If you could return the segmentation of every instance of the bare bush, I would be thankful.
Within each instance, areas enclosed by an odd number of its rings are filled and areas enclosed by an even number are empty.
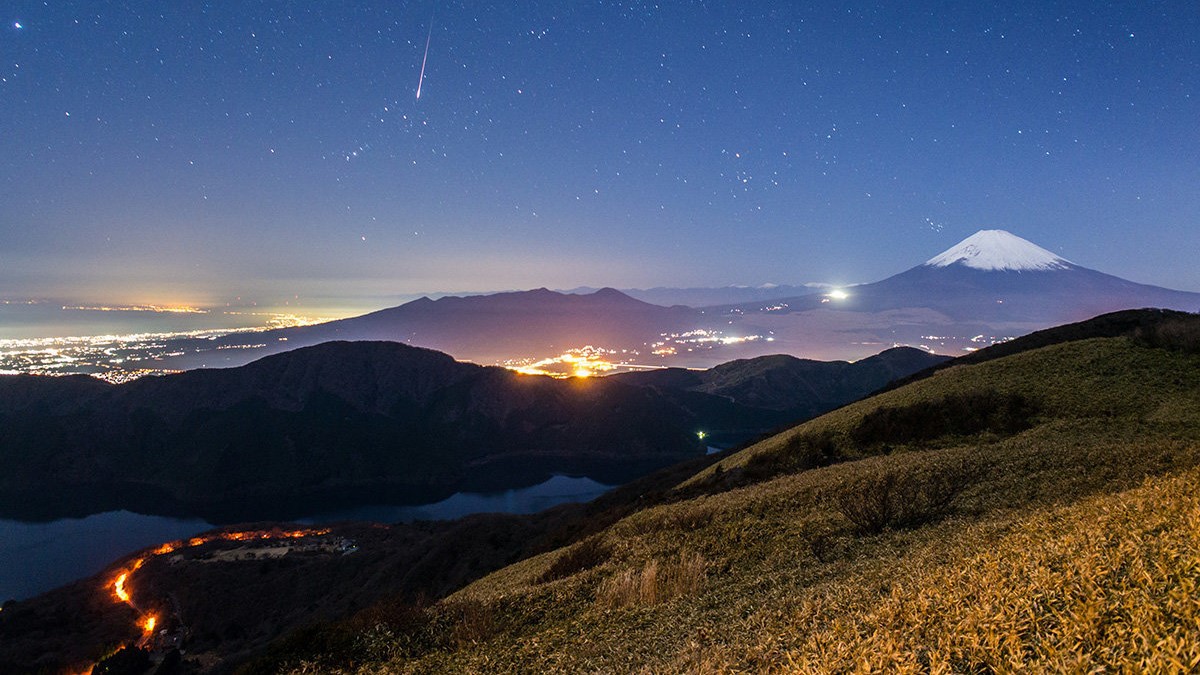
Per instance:
[[[843,460],[844,456],[832,432],[795,434],[779,450],[751,455],[744,465],[727,470],[718,465],[702,485],[709,491],[721,491],[768,481],[779,476],[796,473],[833,464]]]
[[[1134,341],[1145,346],[1181,351],[1194,354],[1200,354],[1200,316],[1196,315],[1165,320],[1150,326],[1139,327],[1133,334]]]
[[[937,466],[923,471],[893,467],[876,470],[846,481],[837,487],[830,497],[834,507],[862,533],[876,533],[884,530],[915,527],[928,523],[946,514],[955,498],[974,482],[974,473],[965,465]]]
[[[836,557],[837,547],[837,539],[835,535],[835,530],[827,525],[821,525],[810,528],[802,534],[801,538],[811,554],[821,563],[829,562]]]

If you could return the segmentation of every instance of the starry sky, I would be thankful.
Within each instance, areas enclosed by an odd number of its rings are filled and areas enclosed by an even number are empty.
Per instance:
[[[622,287],[873,281],[916,265],[981,228],[1004,228],[1083,265],[1146,283],[1200,291],[1200,7],[1194,2],[668,2],[421,0],[338,2],[5,1],[0,14],[0,295],[133,303],[246,303],[344,314],[388,305],[422,292],[610,285]]]

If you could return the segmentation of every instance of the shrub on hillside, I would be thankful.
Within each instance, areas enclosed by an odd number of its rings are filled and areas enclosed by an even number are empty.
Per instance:
[[[236,669],[236,675],[263,675],[300,670],[308,667],[319,673],[332,668],[334,664],[367,660],[380,661],[406,654],[422,653],[445,641],[434,624],[429,602],[423,597],[410,601],[397,596],[382,601],[339,623],[310,625],[299,629],[274,642],[264,655]]]
[[[842,454],[831,432],[826,431],[821,433],[812,433],[795,436],[788,440],[782,451],[768,455],[761,454],[751,458],[746,464],[747,472],[767,474],[771,477],[830,465],[842,459]]]
[[[908,405],[882,407],[867,414],[850,432],[851,440],[862,446],[888,445],[928,441],[947,436],[965,436],[988,432],[1004,435],[1011,435],[1029,428],[1037,411],[1035,403],[1026,397],[1018,394],[1002,394],[993,390],[984,390],[950,395],[935,401],[922,401]]]
[[[845,459],[832,433],[824,432],[797,435],[788,440],[783,448],[774,452],[763,452],[751,456],[744,465],[724,472],[719,465],[703,486],[708,491],[721,491],[767,481],[776,477],[830,465]]]
[[[1174,350],[1194,354],[1200,354],[1200,316],[1191,316],[1169,319],[1153,325],[1140,327],[1134,331],[1133,338],[1135,342],[1144,346]]]
[[[836,487],[829,496],[835,509],[855,526],[857,531],[866,534],[878,533],[884,530],[917,527],[939,518],[948,512],[954,499],[974,482],[974,472],[965,464],[936,466],[924,469],[889,466],[862,473],[848,479]]]

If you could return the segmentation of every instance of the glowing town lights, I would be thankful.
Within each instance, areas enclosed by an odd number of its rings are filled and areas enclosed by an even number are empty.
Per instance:
[[[578,377],[589,377],[623,368],[637,368],[619,357],[622,355],[635,356],[639,353],[635,351],[599,348],[590,345],[567,350],[559,355],[535,361],[531,359],[506,361],[500,364],[509,369],[527,375],[543,375],[557,378]]]
[[[36,338],[0,338],[0,370],[39,375],[54,375],[86,373],[117,384],[144,376],[179,372],[172,369],[160,368],[146,369],[130,365],[135,362],[147,362],[184,354],[177,348],[180,340],[212,340],[231,335],[249,335],[279,328],[314,325],[325,320],[284,314],[227,312],[223,314],[243,314],[264,317],[266,325],[244,328],[195,330],[191,331]],[[149,311],[177,313],[210,313],[206,310],[191,311],[196,308],[82,308],[97,311]],[[256,349],[266,347],[265,343],[256,342],[248,344],[214,345],[215,349]]]
[[[130,305],[124,306],[62,306],[63,311],[123,312],[175,313],[180,314],[208,314],[210,310],[189,306]]]
[[[152,558],[168,554],[183,548],[195,547],[215,541],[255,541],[277,539],[297,539],[305,537],[327,535],[332,531],[327,528],[286,530],[275,528],[262,530],[219,532],[202,535],[185,540],[169,542],[143,553],[120,572],[111,583],[111,591],[114,598],[127,605],[139,615],[136,625],[140,628],[143,634],[138,646],[148,646],[153,640],[153,633],[158,624],[158,616],[147,612],[133,603],[130,592],[131,575]]]
[[[177,542],[170,542],[162,545],[155,549],[151,553],[152,556],[159,556],[168,554],[177,549]]]
[[[129,572],[124,572],[118,576],[113,585],[114,594],[120,601],[128,604],[132,601],[129,594],[125,587],[128,578]]]

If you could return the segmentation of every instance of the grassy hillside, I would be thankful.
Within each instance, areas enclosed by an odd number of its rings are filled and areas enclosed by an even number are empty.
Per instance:
[[[676,487],[674,501],[637,511],[581,542],[504,568],[430,607],[387,606],[277,646],[273,656],[250,667],[249,672],[667,672],[856,671],[971,672],[1159,667],[1197,668],[1200,660],[1200,502],[1193,488],[1200,472],[1200,354],[1143,345],[1128,338],[1102,338],[1058,344],[974,365],[961,365],[826,415],[725,458]]]

